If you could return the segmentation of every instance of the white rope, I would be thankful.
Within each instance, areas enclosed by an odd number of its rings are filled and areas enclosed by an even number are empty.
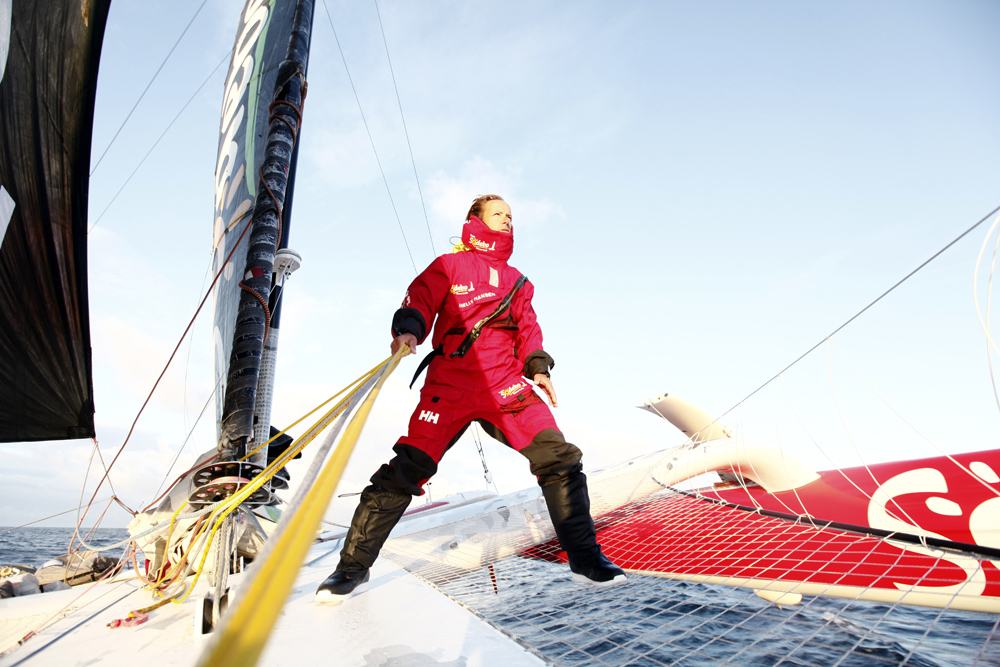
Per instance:
[[[1000,222],[1000,213],[997,217],[985,236],[978,255],[973,276],[973,295],[977,316],[986,336],[987,342],[987,352],[992,386],[999,410],[1000,408],[1000,395],[998,395],[994,374],[990,349],[1000,352],[990,333],[989,310],[991,299],[994,270],[997,256],[997,245],[1000,245],[1000,235],[998,235],[990,268],[987,295],[987,312],[985,320],[979,306],[978,291],[978,277],[981,260],[990,239]]]
[[[866,386],[902,421],[943,456],[947,458],[953,463],[981,485],[988,489],[996,496],[1000,496],[1000,491],[991,486],[984,480],[968,468],[955,459],[930,438],[909,421],[877,391],[871,385],[861,373],[857,370],[837,343],[833,341],[850,367],[851,367]]]
[[[859,448],[849,428],[841,407],[839,396],[833,376],[833,372],[830,357],[830,343],[834,344],[843,356],[843,351],[833,338],[828,338],[826,348],[827,367],[831,390],[839,418],[850,443],[862,466],[877,489],[881,485],[872,471]],[[893,503],[909,524],[920,527],[918,523],[905,511],[900,503]],[[885,509],[890,516],[894,513],[886,504]]]

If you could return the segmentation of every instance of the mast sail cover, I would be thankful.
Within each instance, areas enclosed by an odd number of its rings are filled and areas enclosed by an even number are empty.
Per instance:
[[[87,282],[87,216],[92,127],[99,57],[110,0],[47,0],[43,2],[0,0],[0,251],[0,442],[70,439],[95,436]]]
[[[281,63],[285,60],[292,31],[296,3],[277,0],[248,0],[240,17],[231,65],[225,82],[215,180],[214,270],[222,273],[214,292],[214,320],[217,436],[221,437],[221,424],[224,418],[228,376],[241,292],[240,284],[247,276],[247,255],[251,234],[247,231],[258,195],[258,171],[269,125],[269,109]],[[288,173],[288,181],[294,177],[294,161]],[[245,391],[254,392],[253,386]]]

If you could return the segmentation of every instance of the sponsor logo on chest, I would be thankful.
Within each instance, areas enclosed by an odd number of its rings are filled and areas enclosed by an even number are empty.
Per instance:
[[[459,308],[466,308],[483,299],[497,296],[495,292],[487,291],[488,292],[483,292],[474,296],[470,299],[466,301],[458,303]]]

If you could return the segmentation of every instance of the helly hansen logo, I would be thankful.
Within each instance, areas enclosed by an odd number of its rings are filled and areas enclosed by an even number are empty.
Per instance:
[[[422,410],[418,418],[418,419],[431,423],[437,424],[439,417],[439,413],[433,413],[428,410]]]

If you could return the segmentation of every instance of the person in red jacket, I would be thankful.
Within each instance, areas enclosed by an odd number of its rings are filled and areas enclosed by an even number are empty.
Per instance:
[[[362,493],[336,569],[317,590],[317,599],[343,600],[369,579],[369,572],[385,540],[415,495],[423,495],[423,484],[434,475],[441,458],[475,420],[488,434],[524,455],[540,485],[560,544],[566,552],[574,580],[606,586],[626,580],[624,572],[604,556],[596,539],[585,475],[581,466],[582,452],[562,437],[550,410],[526,378],[542,389],[554,408],[558,403],[549,373],[555,362],[543,349],[541,331],[531,304],[534,289],[531,283],[507,262],[513,251],[512,215],[508,204],[496,194],[476,197],[464,223],[462,241],[454,253],[438,257],[411,284],[392,321],[393,355],[405,344],[413,352],[434,323],[431,354],[422,363],[417,375],[429,364],[419,403],[410,418],[408,433],[396,442],[392,461],[381,466]]]

